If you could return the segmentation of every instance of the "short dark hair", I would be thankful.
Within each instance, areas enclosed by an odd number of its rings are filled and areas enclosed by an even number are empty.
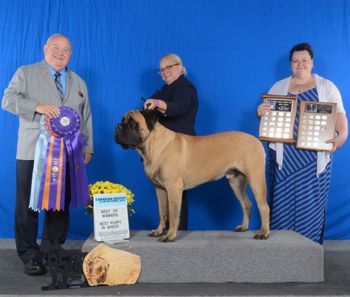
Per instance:
[[[313,58],[313,51],[311,45],[307,43],[302,43],[295,45],[290,51],[289,61],[291,61],[293,53],[298,51],[302,51],[306,50],[309,54],[312,60]]]

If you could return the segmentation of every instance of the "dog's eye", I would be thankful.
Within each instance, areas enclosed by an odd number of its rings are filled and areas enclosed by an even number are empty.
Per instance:
[[[134,120],[131,118],[130,118],[128,122],[128,126],[133,129],[136,129],[138,127],[138,123]]]

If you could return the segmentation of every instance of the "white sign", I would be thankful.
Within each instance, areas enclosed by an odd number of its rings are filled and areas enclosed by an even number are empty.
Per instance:
[[[94,237],[96,241],[111,241],[116,240],[125,239],[130,237],[129,225],[128,218],[127,197],[125,193],[115,193],[113,194],[94,194],[94,201],[93,213],[94,221]]]

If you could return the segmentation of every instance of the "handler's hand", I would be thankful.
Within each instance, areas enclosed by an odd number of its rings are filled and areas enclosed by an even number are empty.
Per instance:
[[[158,105],[157,104],[159,105],[159,100],[150,98],[148,99],[144,102],[144,109],[154,110],[155,109],[160,106],[156,106]]]
[[[35,109],[35,111],[41,114],[43,114],[49,117],[49,118],[53,118],[58,116],[60,114],[58,106],[51,104],[38,104]]]
[[[150,98],[146,100],[144,104],[144,109],[152,110],[156,109],[162,113],[165,113],[167,109],[167,104],[165,101],[157,99]]]
[[[269,111],[270,111],[271,107],[267,103],[263,103],[259,105],[257,109],[257,115],[259,118],[265,114]]]
[[[84,164],[90,163],[89,162],[91,159],[91,154],[89,153],[84,153]]]
[[[335,152],[337,149],[341,147],[344,142],[342,138],[341,139],[340,135],[338,135],[333,138],[325,141],[325,143],[333,143],[333,147],[331,151],[328,152],[332,153]]]

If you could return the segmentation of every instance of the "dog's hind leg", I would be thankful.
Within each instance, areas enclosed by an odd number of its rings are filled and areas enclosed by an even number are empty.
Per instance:
[[[247,181],[245,175],[238,171],[238,170],[233,169],[226,173],[226,178],[227,178],[230,185],[236,196],[239,201],[242,208],[243,216],[242,223],[235,228],[235,231],[240,232],[247,231],[249,226],[249,221],[252,207],[252,203],[247,195],[246,190]]]
[[[254,238],[257,239],[267,239],[269,236],[270,230],[269,232],[270,218],[270,210],[268,205],[266,195],[267,197],[266,185],[265,174],[265,170],[259,170],[256,168],[254,179],[249,180],[249,184],[253,193],[258,207],[261,220],[261,228],[259,232],[257,232]]]
[[[168,201],[167,194],[165,190],[156,186],[156,191],[158,203],[159,219],[159,224],[157,228],[158,229],[151,230],[148,234],[148,236],[155,237],[159,237],[165,234],[166,229],[166,225],[168,218]]]

